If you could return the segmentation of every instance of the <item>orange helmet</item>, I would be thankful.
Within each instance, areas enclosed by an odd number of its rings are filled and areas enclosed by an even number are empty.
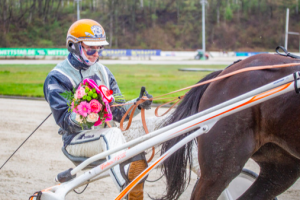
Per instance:
[[[104,30],[102,26],[97,22],[93,20],[89,19],[82,19],[73,23],[69,29],[67,35],[66,42],[68,47],[72,45],[69,43],[75,44],[81,42],[89,46],[101,46],[110,44],[106,41],[106,35]]]
[[[82,19],[73,23],[69,29],[67,35],[66,41],[67,47],[69,52],[73,54],[78,61],[85,63],[83,64],[87,65],[81,68],[85,69],[99,60],[99,58],[94,62],[90,62],[88,58],[85,57],[84,53],[82,53],[81,42],[89,46],[102,46],[110,44],[106,41],[106,37],[105,32],[102,26],[97,22],[93,20],[89,19]]]

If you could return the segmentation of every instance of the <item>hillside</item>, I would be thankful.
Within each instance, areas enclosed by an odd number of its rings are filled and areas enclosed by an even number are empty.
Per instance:
[[[173,50],[194,50],[202,47],[202,6],[198,0],[81,0],[80,5],[80,17],[94,19],[101,23],[106,31],[107,38],[110,43],[110,48],[125,48]],[[286,8],[290,8],[289,31],[300,32],[300,17],[298,0],[208,0],[206,6],[206,50],[211,51],[273,51],[277,45],[284,45],[284,38],[286,14]],[[72,0],[31,0],[25,1],[15,0],[5,1],[0,1],[0,47],[65,47],[65,41],[67,30],[72,23],[77,20],[77,2]],[[299,51],[299,36],[289,34],[289,51]]]

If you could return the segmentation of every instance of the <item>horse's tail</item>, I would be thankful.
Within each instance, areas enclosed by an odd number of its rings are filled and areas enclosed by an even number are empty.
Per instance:
[[[181,148],[175,153],[166,160],[163,164],[163,170],[166,177],[167,185],[167,193],[161,199],[163,200],[178,199],[181,194],[183,193],[190,181],[191,174],[192,156],[191,152],[192,148],[192,141]],[[209,84],[193,88],[188,92],[182,101],[169,119],[165,124],[165,126],[178,121],[194,114],[198,112],[199,103],[202,96]],[[161,150],[162,154],[164,153],[179,141],[190,133],[185,133],[187,134],[182,135],[164,143]],[[211,73],[204,78],[197,83],[206,81],[216,77],[220,74],[222,70]],[[189,163],[189,174],[187,177],[187,170],[186,169]]]

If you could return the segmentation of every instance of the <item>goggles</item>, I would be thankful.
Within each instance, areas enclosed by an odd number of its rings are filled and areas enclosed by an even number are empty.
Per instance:
[[[89,48],[85,48],[85,47],[81,45],[84,50],[86,51],[87,55],[92,56],[90,55],[94,55],[97,51],[98,53],[99,55],[100,53],[104,48],[104,46],[97,47],[96,49]]]

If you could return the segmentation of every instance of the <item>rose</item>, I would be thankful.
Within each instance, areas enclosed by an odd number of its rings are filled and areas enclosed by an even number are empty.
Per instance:
[[[79,114],[76,114],[75,120],[80,123],[84,123],[83,122]]]
[[[83,97],[85,95],[86,95],[85,89],[84,88],[80,86],[79,88],[78,86],[78,90],[77,88],[75,95],[74,93],[74,98],[76,99],[80,98],[79,99]]]
[[[102,104],[101,104],[96,100],[94,99],[90,101],[91,112],[96,113],[97,113],[101,110],[102,106]]]
[[[96,113],[90,113],[89,116],[88,114],[86,120],[89,122],[93,122],[91,123],[98,121],[99,117],[100,116]]]

